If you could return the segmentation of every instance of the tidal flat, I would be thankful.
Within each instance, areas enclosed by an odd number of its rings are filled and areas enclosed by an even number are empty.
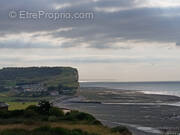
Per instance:
[[[56,105],[87,112],[92,114],[98,119],[106,125],[111,127],[121,125],[127,126],[135,135],[150,135],[161,134],[161,129],[166,128],[170,129],[173,128],[180,127],[180,108],[179,104],[180,100],[180,97],[167,95],[150,94],[146,94],[141,91],[121,90],[117,90],[105,88],[93,88],[89,87],[87,88],[81,88],[77,96],[67,97],[69,96],[61,97],[55,101]]]

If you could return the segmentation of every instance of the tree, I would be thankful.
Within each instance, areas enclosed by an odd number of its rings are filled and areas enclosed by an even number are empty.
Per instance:
[[[49,102],[50,101],[42,100],[38,103],[40,113],[45,114],[49,114],[50,110],[50,109],[52,106],[53,105]]]

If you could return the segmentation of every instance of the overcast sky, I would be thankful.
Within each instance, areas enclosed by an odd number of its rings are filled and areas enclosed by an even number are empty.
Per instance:
[[[14,1],[10,0],[0,0],[0,67],[21,66],[71,66],[79,69],[80,81],[176,81],[180,80],[180,0],[18,0]],[[86,13],[93,13],[93,18],[77,19],[63,19],[55,20],[47,18],[40,18],[36,19],[28,18],[19,18],[19,12],[22,11],[37,13],[40,11],[49,12],[57,12]],[[17,16],[12,18],[9,16],[12,11],[18,14]]]

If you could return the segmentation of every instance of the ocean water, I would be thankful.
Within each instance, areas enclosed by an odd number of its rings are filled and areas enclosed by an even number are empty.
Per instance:
[[[180,107],[179,103],[172,105],[167,104],[167,103],[162,105],[156,104],[145,104],[147,103],[141,104],[108,104],[82,103],[78,103],[74,102],[74,103],[67,101],[62,101],[64,102],[57,103],[57,106],[78,110],[92,114],[94,116],[104,124],[108,126],[114,126],[123,125],[137,130],[142,132],[140,133],[143,135],[156,135],[161,134],[159,128],[164,127],[179,127],[180,123]],[[121,89],[126,90],[137,90],[152,94],[158,94],[173,95],[180,96],[180,82],[130,82],[126,83],[118,82],[81,82],[80,85],[82,87],[100,87],[111,88],[115,90]],[[175,112],[176,113],[177,119],[168,119],[166,118],[170,116],[174,116]],[[75,99],[69,99],[73,101],[80,100],[76,96]]]
[[[115,89],[132,90],[137,90],[142,91],[147,94],[156,94],[171,95],[180,96],[180,82],[80,82],[80,86],[83,87],[102,87]]]

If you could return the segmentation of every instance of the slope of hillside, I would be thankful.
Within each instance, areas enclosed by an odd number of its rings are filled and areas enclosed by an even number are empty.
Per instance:
[[[77,89],[79,87],[78,78],[78,73],[77,69],[69,67],[24,67],[12,67],[8,68],[4,68],[0,70],[0,83],[1,89],[9,88],[13,88],[21,86],[36,87],[41,87],[41,89],[54,90],[60,90],[64,89],[73,90]]]

